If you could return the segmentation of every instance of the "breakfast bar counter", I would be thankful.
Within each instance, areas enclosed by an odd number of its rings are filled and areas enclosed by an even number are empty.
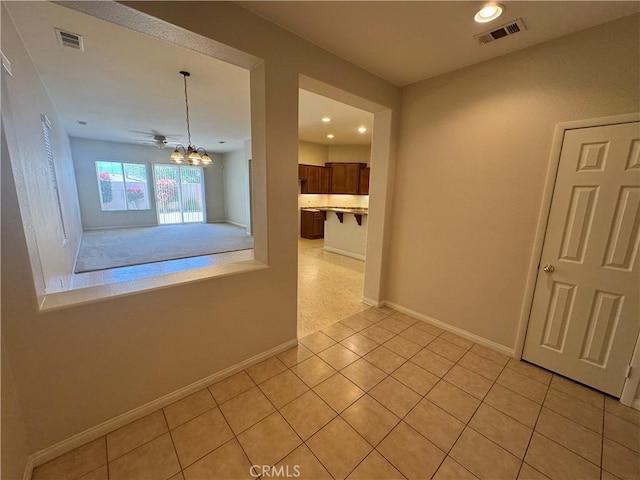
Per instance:
[[[325,218],[324,223],[324,249],[328,251],[356,258],[361,260],[365,260],[368,209],[364,208],[328,207],[315,207],[302,210],[323,212]]]

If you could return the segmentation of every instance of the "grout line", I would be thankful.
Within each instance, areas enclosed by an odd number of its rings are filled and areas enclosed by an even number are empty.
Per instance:
[[[547,387],[543,400],[537,415],[536,420],[532,429],[532,432],[527,443],[523,456],[523,464],[525,459],[526,459],[529,448],[530,448],[531,442],[535,433],[538,433],[536,429],[539,420],[542,413],[542,409],[546,400],[546,398],[551,387],[550,388],[551,382]],[[519,475],[522,468],[522,463],[519,470],[517,475]]]
[[[107,455],[108,464],[127,455],[143,446],[148,444],[156,440],[167,433],[170,433],[165,419],[165,426],[167,426],[167,430],[140,444],[116,457],[110,460]],[[106,442],[106,437],[110,434],[122,429],[140,420],[154,414],[159,411],[163,409],[159,409],[141,418],[141,419],[135,420],[111,432],[104,436]],[[92,442],[88,442],[80,446],[82,446]],[[164,411],[163,414],[164,419]],[[108,450],[107,453],[108,456]]]
[[[208,455],[219,448],[220,448],[230,442],[235,440],[236,444],[237,443],[245,457],[249,465],[252,466],[252,462],[244,448],[238,438],[238,437],[232,428],[227,419],[224,415],[221,409],[221,413],[224,420],[231,432],[233,436],[233,438],[223,444],[207,454]]]
[[[182,463],[178,454],[174,439],[173,438],[171,431],[171,429],[169,429],[168,423],[166,419],[166,415],[164,411],[164,409],[159,409],[162,411],[163,417],[165,424],[167,427],[174,453],[178,462],[179,470],[180,468],[180,473],[184,476],[182,473],[184,470]],[[199,458],[195,461],[197,461],[201,458]]]
[[[588,426],[579,421],[569,417],[562,412],[559,412],[550,407],[543,404],[542,407],[546,408],[552,411],[558,415],[589,430],[594,433],[600,435],[604,435],[604,429],[601,433]],[[553,389],[550,387],[548,391],[553,390],[557,392],[557,389]],[[596,407],[590,406],[594,409]],[[545,398],[546,401],[546,395]],[[559,392],[562,393],[564,392]],[[571,397],[574,398],[576,397]],[[603,417],[604,419],[604,414]]]
[[[108,446],[107,435],[104,436],[105,442],[106,455],[107,475],[107,479],[110,478],[110,468],[109,451]]]

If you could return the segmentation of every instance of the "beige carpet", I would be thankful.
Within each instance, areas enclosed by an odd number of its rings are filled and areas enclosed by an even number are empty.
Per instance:
[[[150,227],[114,229],[84,232],[76,264],[75,273],[93,271],[135,265],[248,249],[253,249],[253,237],[247,235],[244,228],[225,223],[205,224],[170,225]]]

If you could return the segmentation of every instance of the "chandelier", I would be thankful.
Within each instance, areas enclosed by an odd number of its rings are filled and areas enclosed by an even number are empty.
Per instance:
[[[208,155],[206,150],[201,147],[197,147],[191,143],[191,138],[189,118],[189,110],[187,88],[187,79],[190,75],[190,73],[186,71],[180,71],[179,73],[183,76],[184,80],[185,103],[186,109],[186,122],[188,138],[188,145],[186,148],[181,144],[176,145],[174,152],[172,153],[170,157],[173,162],[177,164],[182,164],[186,162],[190,165],[196,166],[200,165],[205,166],[212,164],[212,160]]]

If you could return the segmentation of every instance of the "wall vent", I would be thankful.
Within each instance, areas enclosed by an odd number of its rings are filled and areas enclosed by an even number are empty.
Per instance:
[[[77,34],[59,29],[55,28],[56,35],[58,40],[58,43],[62,46],[72,48],[84,52],[83,37]]]
[[[514,21],[510,22],[490,31],[474,36],[480,45],[485,45],[501,38],[515,34],[522,31],[526,30],[526,26],[521,18]]]

